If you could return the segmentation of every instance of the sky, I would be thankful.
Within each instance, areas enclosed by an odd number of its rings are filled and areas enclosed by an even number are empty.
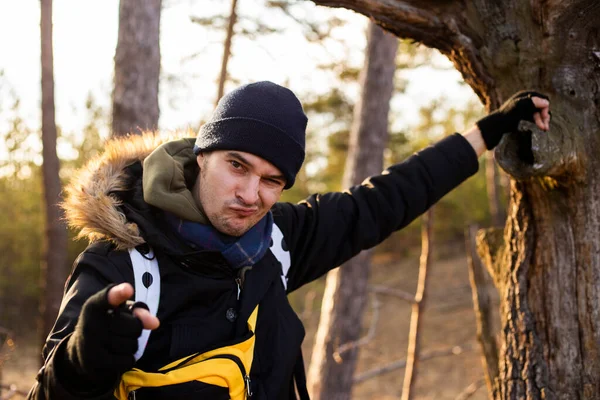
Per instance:
[[[347,60],[354,66],[362,65],[363,50],[366,41],[364,31],[367,21],[365,17],[348,10],[323,8],[306,1],[294,9],[298,18],[325,21],[334,15],[347,21],[345,26],[333,32],[333,38],[323,45],[307,43],[301,26],[277,11],[266,13],[258,4],[263,0],[239,0],[240,26],[252,26],[252,18],[261,19],[273,26],[281,28],[283,33],[261,37],[253,40],[240,37],[234,39],[230,73],[241,83],[262,80],[269,80],[288,86],[297,93],[301,100],[312,94],[323,93],[329,89],[332,75],[315,69],[316,65],[338,60]],[[91,94],[98,104],[109,110],[114,66],[113,60],[118,34],[118,0],[55,0],[53,14],[56,121],[63,131],[78,133],[86,123],[85,100]],[[190,16],[204,17],[226,13],[229,1],[212,0],[163,0],[161,19],[161,81],[159,96],[161,115],[159,123],[161,129],[170,130],[196,126],[200,120],[206,119],[214,106],[216,83],[221,61],[223,32],[206,29],[191,21]],[[0,0],[0,70],[4,73],[0,86],[0,110],[12,94],[20,100],[20,114],[31,129],[40,130],[40,81],[39,0]],[[440,96],[446,96],[453,102],[460,102],[473,96],[470,89],[459,85],[461,75],[454,70],[437,71],[428,67],[404,74],[410,80],[406,93],[395,99],[392,108],[402,113],[405,124],[416,123],[416,107]],[[449,67],[449,61],[440,56],[438,63]],[[356,96],[357,88],[349,88],[351,95]],[[233,82],[226,87],[226,91],[235,87]]]

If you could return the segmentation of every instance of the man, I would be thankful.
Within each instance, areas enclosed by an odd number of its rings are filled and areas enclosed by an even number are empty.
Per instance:
[[[60,313],[44,349],[45,363],[28,398],[33,399],[244,399],[282,399],[307,398],[300,347],[304,334],[302,324],[288,303],[286,294],[328,272],[364,249],[372,247],[413,220],[478,169],[477,157],[497,144],[504,133],[516,131],[520,120],[534,121],[541,130],[549,129],[549,103],[545,95],[521,91],[463,135],[454,134],[344,193],[315,194],[299,204],[277,203],[283,190],[291,187],[304,159],[306,117],[296,96],[290,90],[269,82],[260,82],[240,87],[221,99],[210,121],[201,128],[197,139],[175,140],[160,144],[156,136],[134,137],[113,142],[99,158],[90,162],[68,187],[65,208],[70,223],[92,242],[76,261],[67,285]],[[154,297],[139,297],[159,285]],[[142,280],[136,280],[142,255]],[[132,306],[128,301],[135,292],[138,302]]]

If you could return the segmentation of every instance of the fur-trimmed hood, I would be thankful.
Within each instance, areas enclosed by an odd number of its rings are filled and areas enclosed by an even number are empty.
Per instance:
[[[112,139],[106,143],[104,152],[92,159],[82,168],[76,172],[65,189],[65,198],[62,205],[68,225],[78,232],[77,238],[86,238],[91,242],[102,240],[110,240],[120,249],[126,249],[135,247],[145,242],[137,225],[127,220],[125,216],[119,209],[121,201],[112,193],[127,190],[126,184],[127,180],[125,169],[136,162],[143,162],[156,149],[163,144],[185,137],[190,137],[189,132],[179,132],[166,137],[152,132],[148,132],[141,135],[133,135],[128,137]]]

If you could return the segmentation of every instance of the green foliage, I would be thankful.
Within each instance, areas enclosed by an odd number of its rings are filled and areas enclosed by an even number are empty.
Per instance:
[[[311,154],[306,163],[313,166],[307,186],[310,192],[322,192],[342,189],[341,183],[348,151],[349,133],[352,121],[353,102],[344,93],[341,88],[335,88],[326,94],[314,97],[311,101],[305,102],[305,110],[309,116],[310,126],[307,150]],[[450,134],[463,131],[472,125],[484,112],[480,103],[475,98],[461,107],[457,107],[448,100],[442,97],[432,102],[419,110],[420,122],[406,131],[391,131],[384,164],[389,165],[401,162],[414,153]],[[434,229],[437,242],[463,241],[464,228],[468,223],[477,222],[487,226],[490,222],[485,177],[485,173],[481,172],[469,179],[443,198],[436,206]],[[397,251],[402,248],[419,250],[420,244],[420,219],[401,231],[395,234],[379,248],[384,251]],[[431,56],[430,51],[425,48],[425,54],[420,53],[416,46],[412,45],[405,53],[419,59],[411,61],[406,58],[399,64],[417,66],[427,63]],[[485,169],[484,162],[480,163],[480,170]],[[407,46],[406,42],[401,42],[401,46]],[[391,115],[392,120],[396,117]]]
[[[25,125],[19,114],[19,101],[15,99],[11,107],[2,113],[8,122],[7,131],[2,134],[7,153],[6,157],[0,160],[0,213],[0,250],[0,313],[4,327],[11,329],[20,328],[19,323],[24,322],[21,316],[29,311],[31,316],[36,314],[43,227],[43,217],[40,167],[33,162],[39,154],[35,151],[32,131]],[[25,321],[29,326],[32,321]]]
[[[334,88],[330,92],[314,97],[312,101],[305,102],[305,109],[311,122],[308,130],[307,151],[310,155],[307,161],[307,168],[313,168],[311,176],[312,180],[309,185],[311,192],[321,192],[341,189],[341,181],[348,149],[349,134],[351,125],[354,105],[347,95],[340,88]]]
[[[470,101],[462,108],[457,108],[449,104],[448,100],[440,98],[420,110],[421,122],[408,133],[392,133],[389,149],[386,159],[386,165],[400,162],[415,152],[453,132],[460,132],[473,125],[477,119],[483,115],[483,107],[475,100]],[[434,214],[434,239],[436,243],[453,242],[462,242],[465,228],[468,224],[475,222],[485,226],[491,224],[491,217],[489,211],[484,170],[485,162],[481,158],[479,167],[480,172],[473,176],[449,193],[436,204]],[[400,247],[407,248],[420,248],[420,218],[403,230],[395,234],[381,246],[383,250],[392,251]]]
[[[67,158],[63,156],[61,162],[61,178],[63,182],[68,181],[72,173],[77,169],[81,167],[89,160],[99,153],[102,148],[102,145],[108,136],[109,126],[109,118],[107,113],[96,101],[90,93],[86,101],[87,121],[82,131],[68,134],[61,134],[59,140],[63,148],[68,148],[73,157]]]
[[[306,162],[295,187],[284,195],[283,201],[298,201],[310,193],[342,190],[341,183],[348,151],[349,132],[352,122],[354,102],[344,91],[345,86],[357,83],[359,71],[347,67],[343,63],[320,66],[335,72],[343,83],[324,94],[310,97],[304,101],[304,108],[309,116]],[[414,153],[449,134],[467,129],[483,114],[483,108],[475,98],[459,109],[443,96],[420,109],[420,123],[403,131],[391,131],[385,155],[384,164],[389,165],[401,162]],[[490,222],[484,173],[478,173],[446,196],[436,206],[434,228],[437,242],[462,241],[464,226],[473,221],[487,226]],[[413,68],[432,64],[434,51],[405,41],[400,41],[397,63],[400,68]],[[384,251],[418,250],[420,246],[420,219],[395,234],[379,248]],[[399,73],[396,78],[396,93],[400,93],[406,86],[405,82],[398,84]],[[391,121],[397,116],[390,114]],[[479,167],[484,170],[484,162]]]
[[[17,336],[35,335],[31,328],[34,317],[37,313],[40,290],[40,270],[45,220],[42,183],[41,149],[39,132],[31,130],[20,117],[19,103],[16,99],[10,109],[0,113],[8,122],[6,131],[0,133],[4,141],[7,152],[6,156],[0,159],[0,208],[0,242],[0,313],[2,325],[14,331]],[[76,157],[62,160],[61,177],[66,180],[72,170],[85,162],[101,148],[101,133],[108,125],[106,114],[90,97],[87,103],[89,118],[83,132],[79,134],[64,134],[60,135],[61,148],[70,148]],[[87,244],[70,240],[68,249],[69,254],[68,258],[71,263]],[[70,231],[70,239],[73,239],[74,233]]]

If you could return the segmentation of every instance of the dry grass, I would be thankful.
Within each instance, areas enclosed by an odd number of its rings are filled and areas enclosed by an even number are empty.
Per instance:
[[[32,346],[24,345],[17,340],[10,351],[3,351],[3,359],[4,361],[0,367],[2,367],[2,377],[1,382],[6,385],[15,384],[20,392],[28,392],[35,380],[35,377],[40,367],[41,359],[40,352]],[[15,399],[21,398],[16,395]]]
[[[469,385],[483,378],[479,348],[475,338],[475,322],[471,299],[466,260],[463,256],[456,256],[450,259],[438,259],[433,262],[429,275],[430,281],[428,299],[422,321],[423,326],[422,351],[446,349],[458,345],[471,345],[472,349],[461,354],[439,357],[421,362],[415,386],[417,400],[453,400]],[[384,295],[378,295],[381,304],[379,321],[375,339],[361,349],[357,374],[406,357],[407,339],[410,316],[410,306],[402,300]],[[411,293],[415,291],[418,268],[418,255],[414,254],[400,261],[378,256],[372,268],[371,282],[397,288]],[[16,383],[20,390],[29,391],[39,367],[39,351],[18,342],[3,365],[2,383]],[[353,400],[396,399],[400,397],[404,373],[403,368],[355,385]],[[303,317],[307,332],[304,349],[306,363],[310,362],[310,353],[319,317],[320,299],[316,296],[310,310],[303,310],[305,295],[310,292],[321,293],[324,280],[320,280],[298,291],[291,300]],[[477,400],[487,400],[487,394],[484,384],[470,399]],[[365,317],[365,333],[370,319],[370,309]]]

